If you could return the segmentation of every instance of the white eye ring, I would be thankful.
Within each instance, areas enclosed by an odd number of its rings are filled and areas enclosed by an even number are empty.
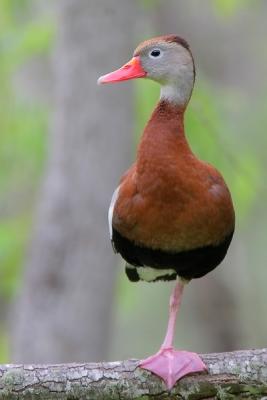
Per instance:
[[[162,56],[162,52],[161,49],[157,48],[153,48],[149,53],[149,57],[153,59],[159,58]]]

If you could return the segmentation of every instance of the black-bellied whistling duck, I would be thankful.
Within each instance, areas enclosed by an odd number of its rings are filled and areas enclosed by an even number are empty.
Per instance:
[[[174,350],[173,343],[176,318],[185,283],[194,278],[200,278],[215,268],[224,258],[232,238],[234,230],[235,217],[230,193],[220,173],[212,166],[198,159],[191,150],[184,133],[184,113],[191,96],[195,79],[195,69],[192,54],[186,40],[174,35],[168,35],[154,38],[144,42],[137,47],[131,60],[121,68],[99,78],[99,83],[108,83],[144,77],[158,82],[161,86],[160,100],[146,126],[138,149],[136,161],[121,179],[119,187],[114,192],[109,211],[109,223],[111,239],[114,248],[126,261],[126,273],[130,281],[142,281],[153,282],[161,280],[166,281],[178,279],[170,299],[170,313],[166,336],[161,348],[156,354],[141,362],[140,366],[153,372],[163,378],[169,389],[182,377],[187,374],[206,370],[204,363],[196,353]]]

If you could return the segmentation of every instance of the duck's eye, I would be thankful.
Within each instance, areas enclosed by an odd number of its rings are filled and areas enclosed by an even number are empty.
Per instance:
[[[149,53],[151,54],[149,54],[151,58],[156,58],[160,56],[161,54],[161,50],[159,49],[154,49]]]

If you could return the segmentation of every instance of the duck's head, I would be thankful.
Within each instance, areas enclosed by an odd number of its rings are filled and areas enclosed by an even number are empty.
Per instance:
[[[195,80],[195,72],[194,61],[189,46],[185,40],[175,35],[167,35],[154,38],[141,43],[136,49],[131,60],[119,69],[103,76],[98,79],[99,84],[118,82],[142,77],[151,79],[157,82],[161,85],[161,98],[174,103],[186,105],[190,98]]]

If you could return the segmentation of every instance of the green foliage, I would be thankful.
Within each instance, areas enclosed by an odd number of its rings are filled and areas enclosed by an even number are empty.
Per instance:
[[[135,105],[136,125],[136,129],[137,133],[136,138],[136,143],[137,143],[146,123],[157,101],[159,94],[159,85],[149,80],[145,81],[141,80],[137,80],[135,83]]]
[[[252,2],[249,0],[211,0],[210,3],[213,8],[218,15],[224,17],[228,18],[233,16],[237,14],[242,8],[247,7],[251,5],[255,6],[255,5],[259,4],[259,0],[254,0],[256,1]],[[146,10],[150,11],[148,10],[155,8],[160,5],[160,0],[139,0],[140,5]],[[168,6],[166,3],[166,7]]]
[[[26,187],[32,186],[32,184],[38,176],[43,162],[45,151],[45,138],[44,134],[46,127],[46,116],[44,112],[35,107],[31,110],[18,104],[13,106],[12,114],[6,116],[6,120],[0,119],[0,123],[1,135],[0,140],[1,144],[0,151],[0,160],[1,164],[0,177],[0,189],[6,193],[15,190],[26,185]]]
[[[20,276],[19,271],[21,260],[24,254],[25,244],[28,231],[28,217],[21,217],[19,218],[7,219],[6,221],[2,221],[0,228],[0,266],[1,264],[0,273],[0,291],[1,297],[8,299],[14,292],[18,285]]]
[[[159,5],[160,4],[160,0],[139,0],[140,5],[145,9],[150,10],[150,9],[155,7]]]
[[[228,97],[221,87],[220,90],[212,90],[204,79],[201,79],[194,94],[186,116],[186,130],[188,137],[194,151],[200,158],[207,161],[215,166],[220,170],[229,186],[232,194],[236,210],[238,220],[243,219],[248,213],[256,198],[259,187],[261,167],[256,154],[253,154],[244,141],[240,141],[240,130],[242,130],[242,126],[238,126],[238,117],[233,125],[226,117],[223,112],[225,102],[229,101]],[[245,132],[241,132],[245,136]]]
[[[1,364],[6,362],[8,359],[8,340],[7,336],[5,332],[5,327],[0,325],[0,362]]]
[[[18,287],[20,276],[20,268],[24,256],[30,225],[33,193],[42,169],[45,156],[46,143],[47,117],[46,111],[40,106],[23,102],[16,97],[13,90],[13,78],[18,68],[34,57],[46,54],[50,49],[54,34],[54,29],[52,23],[44,17],[33,20],[28,20],[30,1],[26,0],[2,0],[0,4],[0,141],[0,194],[0,296],[2,307],[14,293]],[[4,328],[0,325],[0,361],[6,360],[6,342]]]
[[[227,17],[229,17],[235,14],[242,8],[249,5],[251,3],[250,0],[213,0],[213,7],[214,5],[216,11],[221,15]],[[257,0],[256,1],[255,3],[257,3]]]
[[[31,57],[38,54],[43,54],[50,49],[50,45],[54,35],[54,31],[48,22],[44,20],[40,20],[27,24],[21,31],[19,36],[17,30],[17,29],[12,30],[2,38],[3,43],[4,59],[4,66],[7,70],[9,72],[14,68],[26,61]]]

